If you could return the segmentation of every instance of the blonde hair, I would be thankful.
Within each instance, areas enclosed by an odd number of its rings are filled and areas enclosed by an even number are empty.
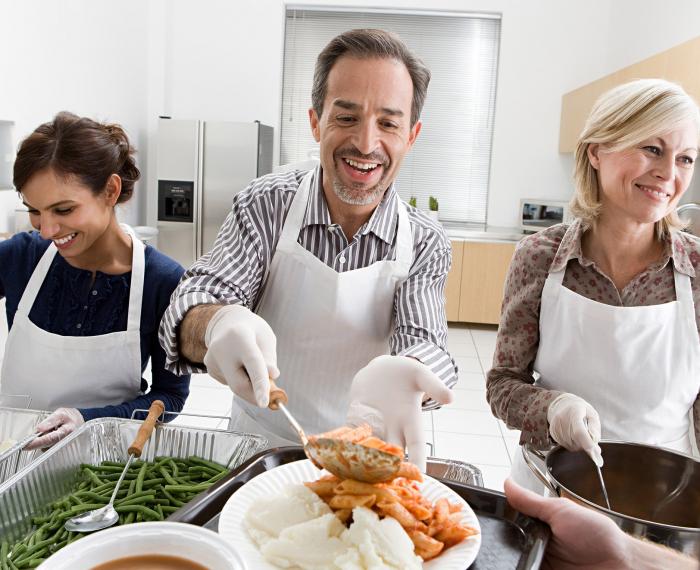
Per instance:
[[[599,183],[597,170],[591,165],[588,155],[588,149],[591,144],[604,144],[609,150],[614,152],[633,147],[646,139],[668,133],[689,120],[694,121],[698,130],[698,140],[700,144],[700,111],[695,101],[677,84],[659,79],[642,79],[620,85],[601,95],[594,105],[576,145],[574,176],[576,190],[570,204],[573,215],[581,219],[586,228],[593,226],[600,212]],[[684,224],[674,210],[655,223],[656,236],[661,239],[673,230],[683,228]]]

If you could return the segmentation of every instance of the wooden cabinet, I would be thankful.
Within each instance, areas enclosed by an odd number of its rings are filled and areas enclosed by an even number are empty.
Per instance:
[[[498,324],[506,275],[515,247],[515,243],[459,241],[452,241],[452,267],[447,279],[446,292],[446,302],[447,320],[453,322],[464,322],[490,324]]]
[[[700,59],[700,37],[699,37],[624,68],[565,94],[562,99],[559,146],[559,152],[572,152],[595,100],[604,92],[616,86],[636,79],[647,78],[661,78],[680,83],[688,93],[698,101],[700,97],[700,77],[697,66]]]

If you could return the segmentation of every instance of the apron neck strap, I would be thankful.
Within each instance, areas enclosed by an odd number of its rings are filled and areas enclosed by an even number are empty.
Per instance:
[[[57,251],[57,249],[53,241],[52,241],[40,260],[32,274],[22,295],[16,312],[28,317],[37,295],[49,270]]]
[[[398,194],[394,194],[394,198],[397,202],[398,222],[396,244],[396,262],[404,270],[407,276],[413,261],[413,240],[411,226],[407,210],[403,201],[398,198]]]
[[[674,282],[676,295],[676,299],[683,307],[688,307],[694,316],[694,303],[690,278],[686,275],[681,273],[674,267]]]
[[[145,271],[145,249],[143,243],[136,237],[135,233],[131,227],[125,224],[121,224],[122,229],[131,237],[132,243],[132,262],[131,279],[129,297],[129,308],[127,326],[128,331],[140,330],[141,313]]]
[[[304,217],[308,204],[308,200],[310,193],[311,184],[316,182],[318,179],[316,175],[320,175],[320,168],[319,167],[307,173],[302,180],[293,199],[292,204],[283,225],[282,233],[280,239],[280,243],[297,243]]]

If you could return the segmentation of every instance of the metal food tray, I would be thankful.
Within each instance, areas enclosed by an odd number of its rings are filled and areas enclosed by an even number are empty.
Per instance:
[[[18,442],[35,431],[36,425],[48,416],[49,412],[43,411],[4,407],[0,407],[0,442],[10,439]],[[0,459],[0,484],[28,465],[42,454],[41,450],[24,451],[17,450],[12,453]]]
[[[126,461],[128,457],[127,450],[143,422],[116,418],[101,418],[87,422],[72,434],[47,451],[33,463],[0,485],[0,536],[4,540],[19,540],[32,528],[31,518],[46,512],[49,505],[70,491],[77,481],[82,463],[98,464],[104,461]],[[221,430],[204,429],[177,425],[158,424],[143,450],[141,458],[149,462],[157,456],[168,456],[182,458],[194,455],[201,458],[214,461],[233,469],[267,446],[267,440],[261,436]]]
[[[482,541],[477,558],[469,568],[473,570],[535,570],[540,567],[549,537],[549,529],[544,523],[515,511],[507,502],[503,493],[483,488],[480,471],[471,465],[457,461],[429,458],[427,465],[427,474],[439,480],[467,501],[476,513],[481,527]],[[297,460],[306,459],[302,447],[286,447],[267,450],[256,455],[220,481],[218,485],[203,493],[169,517],[169,521],[185,522],[216,530],[218,526],[218,517],[228,499],[244,484],[265,471]]]

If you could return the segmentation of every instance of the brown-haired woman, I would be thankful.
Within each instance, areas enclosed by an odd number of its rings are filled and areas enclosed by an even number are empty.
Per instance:
[[[189,375],[177,377],[164,369],[165,355],[158,341],[158,326],[169,299],[184,270],[179,264],[138,240],[131,229],[118,223],[114,207],[129,200],[140,175],[133,158],[134,150],[122,128],[64,112],[39,127],[21,143],[14,166],[14,185],[29,210],[30,220],[37,232],[22,233],[0,244],[0,297],[5,297],[9,332],[0,381],[0,392],[31,395],[33,408],[55,411],[37,427],[43,435],[35,440],[31,447],[45,447],[58,441],[89,419],[108,416],[130,417],[134,409],[147,409],[156,398],[163,401],[167,411],[181,411],[189,391]],[[151,390],[142,376],[150,357],[152,364]]]

